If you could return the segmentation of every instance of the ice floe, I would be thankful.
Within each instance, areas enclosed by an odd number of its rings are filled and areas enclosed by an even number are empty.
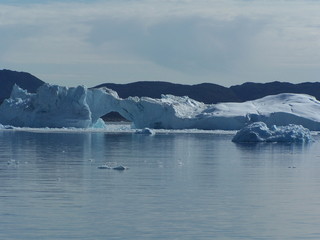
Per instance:
[[[265,123],[261,122],[255,122],[243,128],[239,131],[238,131],[231,141],[236,142],[303,142],[308,142],[312,141],[312,137],[310,131],[300,125],[296,125],[290,124],[286,126],[276,126],[274,125],[269,128]]]

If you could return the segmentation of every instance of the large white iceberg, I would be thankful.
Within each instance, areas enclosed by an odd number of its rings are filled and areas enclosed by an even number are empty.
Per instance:
[[[269,128],[265,123],[261,122],[255,122],[243,128],[239,131],[238,131],[231,141],[236,142],[308,142],[312,141],[312,137],[309,130],[299,125],[290,124],[286,126],[276,126],[274,125]]]
[[[109,89],[94,89],[90,90],[82,86],[69,88],[55,85],[45,84],[38,88],[37,93],[29,93],[15,85],[13,88],[10,98],[5,100],[0,107],[0,123],[20,127],[68,127],[85,128],[97,126],[104,127],[100,118],[108,111],[109,108],[114,109],[113,103],[118,101],[119,98],[116,92]]]
[[[242,103],[231,103],[205,104],[186,97],[178,97],[170,95],[162,95],[162,99],[154,99],[146,97],[130,97],[122,100],[115,91],[106,88],[96,89],[88,89],[82,86],[68,88],[44,83],[35,93],[29,93],[15,85],[12,91],[11,97],[5,100],[0,107],[0,123],[4,125],[11,125],[21,127],[70,127],[85,128],[103,125],[100,117],[110,112],[117,112],[133,123],[134,128],[190,129],[200,129],[209,130],[213,129],[228,130],[238,130],[253,122],[261,121],[269,126],[294,124],[301,125],[311,130],[320,130],[320,102],[311,96],[302,94],[280,94]]]

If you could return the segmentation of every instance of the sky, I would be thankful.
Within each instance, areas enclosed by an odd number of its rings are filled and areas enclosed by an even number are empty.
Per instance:
[[[184,84],[214,83],[228,87],[246,82],[267,82],[278,81],[295,83],[320,81],[320,1],[314,0],[103,0],[79,1],[65,0],[61,1],[39,0],[0,0],[0,69],[7,69],[28,72],[49,83],[67,86],[84,85],[90,87],[103,83],[128,83],[138,81],[166,81]]]

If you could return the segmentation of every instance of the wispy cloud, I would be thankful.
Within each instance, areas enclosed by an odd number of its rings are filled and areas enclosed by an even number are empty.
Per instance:
[[[105,81],[122,82],[145,80],[160,80],[190,83],[209,81],[227,85],[248,81],[271,81],[275,80],[290,81],[315,81],[319,72],[320,55],[319,4],[315,1],[266,1],[260,0],[244,1],[202,0],[197,1],[183,0],[165,0],[161,1],[151,0],[113,0],[109,1],[59,1],[46,1],[42,3],[30,3],[0,4],[0,63],[3,67],[29,71],[49,81],[69,85],[81,84],[94,85]]]

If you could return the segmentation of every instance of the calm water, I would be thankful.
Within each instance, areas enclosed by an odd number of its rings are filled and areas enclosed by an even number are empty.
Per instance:
[[[8,240],[23,239],[174,239],[320,239],[320,143],[316,142],[308,145],[280,144],[256,144],[238,145],[231,142],[232,135],[222,135],[207,133],[165,133],[148,136],[125,133],[121,134],[89,132],[48,132],[2,131],[0,135],[0,239]],[[106,163],[113,166],[124,165],[130,168],[122,172],[97,168]]]

